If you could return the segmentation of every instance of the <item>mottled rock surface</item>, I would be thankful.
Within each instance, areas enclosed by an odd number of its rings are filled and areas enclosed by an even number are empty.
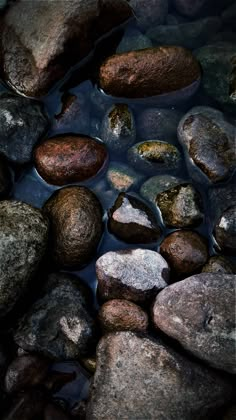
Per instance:
[[[158,175],[152,177],[148,179],[141,185],[140,192],[141,196],[150,202],[154,204],[156,199],[157,195],[170,189],[184,182],[182,179],[169,175]]]
[[[235,299],[236,275],[202,273],[191,277],[168,287],[157,296],[153,310],[153,317],[155,325],[168,335],[180,342],[183,347],[198,357],[217,369],[221,369],[232,374],[236,372],[235,348],[236,344],[235,331]]]
[[[173,420],[178,418],[182,420],[192,420],[207,419],[209,415],[213,414],[215,409],[221,406],[229,400],[231,392],[230,385],[214,371],[190,361],[159,341],[146,337],[142,338],[132,332],[121,332],[114,334],[110,334],[101,340],[97,349],[97,358],[98,362],[87,410],[87,418],[94,420],[137,419],[160,420],[164,419]]]
[[[236,253],[236,206],[232,206],[223,212],[215,227],[215,232],[214,230],[216,240],[220,248],[224,250],[225,252]]]
[[[225,257],[220,255],[216,255],[218,256],[213,256],[209,258],[208,262],[206,263],[202,269],[202,273],[209,273],[228,274],[236,274],[236,268],[235,264]]]
[[[111,162],[108,169],[107,174],[107,180],[110,186],[115,190],[121,192],[125,192],[131,189],[131,190],[136,188],[141,182],[143,178],[143,175],[137,172],[132,168],[128,165],[120,162]]]

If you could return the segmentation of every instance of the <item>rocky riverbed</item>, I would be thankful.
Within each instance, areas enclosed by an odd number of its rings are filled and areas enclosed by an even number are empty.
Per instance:
[[[0,0],[0,420],[234,420],[236,415],[235,395],[236,353],[236,60],[236,2],[232,0],[60,0],[56,2],[49,0]]]

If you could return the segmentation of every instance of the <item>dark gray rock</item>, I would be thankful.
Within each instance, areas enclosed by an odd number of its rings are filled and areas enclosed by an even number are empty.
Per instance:
[[[155,200],[157,195],[174,187],[184,182],[185,181],[181,179],[170,175],[157,175],[159,176],[154,176],[150,178],[141,185],[140,192],[141,196],[151,203],[155,204]]]
[[[223,213],[217,223],[215,227],[215,231],[214,232],[217,243],[219,245],[220,249],[226,251],[224,252],[236,253],[236,205],[230,207],[226,210]]]
[[[46,131],[48,127],[48,120],[43,111],[42,105],[39,103],[26,98],[19,97],[10,93],[1,93],[0,98],[0,152],[10,160],[17,163],[22,164],[29,162],[32,158],[32,152],[34,147],[37,142],[43,135]]]
[[[144,177],[143,176],[143,175],[137,172],[132,168],[128,165],[120,162],[111,162],[108,169],[107,174],[107,181],[112,188],[117,191],[121,192],[125,192],[131,189],[133,190],[136,189],[141,182]]]
[[[95,325],[92,317],[88,309],[88,299],[85,293],[84,288],[80,286],[80,280],[77,278],[68,274],[52,274],[49,279],[49,283],[46,287],[44,296],[33,304],[30,310],[21,320],[18,328],[15,334],[15,342],[26,351],[35,352],[56,360],[60,360],[75,359],[90,350],[93,343],[95,331]]]
[[[96,271],[98,282],[98,293],[102,300],[116,299],[125,299],[137,302],[145,302],[156,296],[158,291],[167,286],[169,278],[169,267],[166,261],[157,252],[145,249],[127,249],[125,250],[108,252],[100,257],[96,263]]]
[[[128,0],[131,6],[138,25],[142,30],[146,30],[149,27],[155,24],[161,24],[165,23],[167,17],[168,11],[168,0]]]
[[[177,419],[186,420],[204,420],[209,419],[211,414],[230,399],[231,393],[231,388],[227,381],[214,371],[188,360],[164,344],[159,340],[155,340],[148,337],[142,337],[130,332],[120,332],[114,334],[110,334],[102,338],[97,349],[97,367],[91,389],[87,410],[87,419],[92,420],[138,419],[159,420],[173,420]]]
[[[138,114],[137,121],[137,130],[139,138],[143,140],[152,140],[155,138],[161,140],[166,138],[168,141],[177,139],[177,130],[178,124],[183,114],[180,112],[173,109],[155,108],[147,108]]]
[[[5,198],[6,198],[10,191],[12,187],[12,175],[8,165],[4,157],[0,155],[0,199]]]
[[[163,331],[168,335],[180,342],[181,345],[196,356],[215,368],[223,370],[230,373],[236,373],[235,347],[236,343],[235,330],[235,299],[236,279],[236,275],[216,274],[203,273],[191,277],[168,287],[157,296],[153,310],[153,318],[155,326]]]
[[[1,201],[0,204],[0,298],[0,316],[4,315],[10,311],[18,300],[23,296],[27,289],[29,283],[36,271],[45,251],[47,245],[48,229],[48,223],[40,211],[22,202],[12,201]]]
[[[202,269],[203,274],[204,273],[216,273],[221,274],[219,273],[226,274],[236,274],[236,269],[235,264],[233,264],[230,260],[223,256],[219,255],[215,256],[213,256],[209,258],[208,262],[206,263]]]

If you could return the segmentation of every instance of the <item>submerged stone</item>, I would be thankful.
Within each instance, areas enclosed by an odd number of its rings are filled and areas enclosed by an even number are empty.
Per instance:
[[[132,168],[130,166],[120,162],[111,162],[108,169],[107,174],[107,180],[110,186],[115,190],[121,192],[125,192],[131,189],[133,190],[136,189],[141,182],[144,176],[138,172],[137,172]]]

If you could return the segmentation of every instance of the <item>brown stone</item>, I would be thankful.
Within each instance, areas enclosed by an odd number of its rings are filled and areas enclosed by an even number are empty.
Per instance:
[[[64,135],[49,139],[37,147],[35,151],[35,160],[36,168],[44,180],[51,184],[58,185],[64,185],[73,182],[79,182],[84,181],[96,175],[101,169],[105,163],[107,158],[107,152],[105,146],[101,143],[87,136],[68,135]]]
[[[139,98],[169,93],[186,87],[197,81],[200,77],[201,73],[199,64],[190,52],[182,47],[168,46],[151,48],[114,55],[107,59],[100,68],[100,87],[108,94],[119,97]]]
[[[209,258],[208,262],[206,263],[202,269],[202,272],[214,273],[231,274],[236,274],[236,269],[235,264],[233,264],[230,260],[223,256],[219,255],[215,256],[213,256]]]

